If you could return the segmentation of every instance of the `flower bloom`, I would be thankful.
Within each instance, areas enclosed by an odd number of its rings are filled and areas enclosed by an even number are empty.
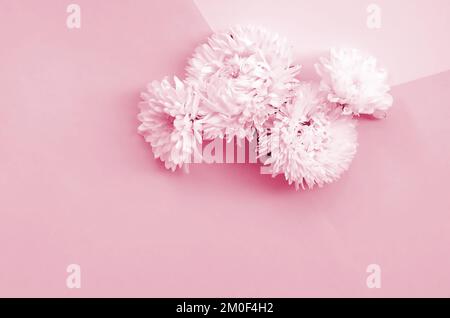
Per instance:
[[[193,154],[200,154],[199,148],[202,142],[201,129],[201,120],[198,115],[199,101],[198,96],[190,85],[185,84],[176,77],[174,77],[175,86],[172,85],[167,78],[160,82],[154,81],[148,87],[147,92],[141,94],[143,101],[139,104],[140,112],[137,118],[142,122],[138,129],[139,133],[144,136],[146,141],[151,145],[155,158],[158,158],[165,163],[165,167],[173,171],[178,167],[187,166],[191,161]]]
[[[343,113],[347,115],[353,114],[358,115],[362,114],[373,115],[377,117],[382,116],[393,105],[393,99],[389,92],[390,88],[387,82],[388,73],[385,70],[377,68],[377,62],[375,58],[370,56],[364,56],[359,50],[353,49],[332,49],[330,58],[321,58],[319,64],[316,64],[316,71],[322,77],[320,89],[327,94],[327,98],[329,102],[335,103],[343,109]]]
[[[301,186],[312,188],[316,185],[321,187],[326,183],[330,183],[338,179],[343,172],[348,168],[356,152],[357,146],[357,135],[354,122],[351,118],[340,116],[334,112],[329,110],[327,105],[319,99],[314,89],[308,84],[303,84],[297,89],[296,96],[292,102],[287,104],[276,114],[272,128],[268,129],[260,136],[258,150],[264,164],[270,165],[273,176],[284,174],[285,178],[290,184],[294,183],[297,189]]]
[[[261,131],[268,117],[276,112],[279,107],[285,102],[297,82],[295,78],[301,68],[292,64],[292,51],[284,39],[261,28],[238,26],[225,32],[214,34],[207,43],[197,48],[187,68],[188,76],[187,81],[192,84],[200,94],[203,101],[200,112],[205,115],[203,129],[205,138],[226,137],[230,139],[234,137],[252,139],[255,132]]]

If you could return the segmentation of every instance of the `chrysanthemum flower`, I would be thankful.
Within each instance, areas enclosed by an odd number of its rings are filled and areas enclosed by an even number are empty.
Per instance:
[[[287,103],[276,115],[272,128],[259,135],[258,151],[264,164],[270,165],[273,176],[283,173],[289,184],[294,183],[297,189],[301,186],[312,188],[316,185],[320,186],[335,181],[348,167],[356,153],[357,143],[357,136],[354,121],[350,118],[329,111],[327,105],[317,97],[316,91],[308,83],[299,87],[295,98],[291,103]]]
[[[199,146],[202,142],[201,131],[201,121],[197,116],[199,105],[199,98],[190,85],[185,84],[176,77],[174,77],[174,88],[167,78],[160,82],[155,81],[148,86],[148,91],[141,94],[143,101],[139,105],[140,111],[138,118],[142,123],[137,130],[145,137],[145,140],[151,144],[155,158],[158,158],[165,163],[165,167],[173,171],[178,167],[186,166],[192,159],[192,155],[200,153]]]
[[[255,132],[261,130],[268,117],[272,114],[285,102],[287,97],[296,83],[295,76],[299,73],[300,66],[293,65],[291,49],[284,39],[261,28],[251,27],[235,27],[225,32],[214,34],[207,43],[197,48],[193,58],[189,61],[187,81],[193,85],[199,92],[203,100],[201,112],[206,114],[203,128],[205,138],[226,137],[230,139],[234,137],[252,139]]]
[[[373,115],[377,117],[383,116],[387,110],[392,106],[393,100],[392,96],[388,93],[390,88],[387,82],[387,72],[383,69],[377,68],[377,60],[373,57],[363,55],[359,50],[353,49],[332,49],[330,58],[321,58],[320,63],[316,65],[316,69],[321,78],[321,90],[327,94],[328,101],[334,103],[343,109],[343,113],[348,115],[352,114],[356,115],[363,114]]]

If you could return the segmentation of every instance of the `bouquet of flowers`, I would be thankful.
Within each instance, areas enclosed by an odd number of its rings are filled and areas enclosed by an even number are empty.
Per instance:
[[[231,141],[257,138],[257,153],[263,164],[268,165],[273,176],[284,174],[286,180],[298,188],[311,188],[335,181],[349,166],[357,150],[357,136],[355,120],[361,114],[382,118],[393,103],[387,83],[387,72],[378,68],[376,59],[355,49],[332,49],[329,57],[321,59],[315,66],[321,80],[319,84],[301,82],[301,65],[294,63],[292,49],[285,39],[262,28],[250,26],[239,26],[212,35],[206,43],[197,48],[188,63],[186,79],[154,81],[143,94],[138,117],[141,123],[138,130],[150,144],[155,156],[165,163],[165,167],[174,171],[178,167],[187,167],[193,155],[201,156],[202,140],[221,138]]]

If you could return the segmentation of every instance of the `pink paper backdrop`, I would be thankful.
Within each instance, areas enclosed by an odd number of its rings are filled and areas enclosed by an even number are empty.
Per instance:
[[[450,69],[447,35],[449,1],[378,1],[383,9],[383,24],[376,37],[365,27],[365,0],[337,6],[334,1],[301,1],[291,2],[285,17],[278,2],[263,1],[256,9],[253,1],[172,1],[76,0],[82,11],[82,28],[70,30],[65,26],[67,1],[0,0],[0,296],[127,296],[149,297],[288,296],[357,296],[361,297],[402,296],[450,296],[450,198],[448,194],[450,147],[449,135]],[[213,30],[233,23],[265,22],[272,28],[290,37],[301,54],[312,57],[333,42],[352,38],[353,45],[373,52],[391,69],[394,84],[395,106],[385,121],[362,120],[359,125],[359,151],[351,168],[338,183],[322,188],[298,193],[281,180],[259,175],[258,165],[196,165],[189,175],[167,173],[154,159],[150,149],[136,132],[138,94],[148,81],[172,74],[182,75],[187,57]],[[82,268],[82,288],[69,290],[66,285],[66,267],[74,262]],[[366,267],[374,262],[382,268],[382,289],[369,289],[366,285]],[[325,3],[331,6],[332,18],[324,21],[324,15],[316,9]]]

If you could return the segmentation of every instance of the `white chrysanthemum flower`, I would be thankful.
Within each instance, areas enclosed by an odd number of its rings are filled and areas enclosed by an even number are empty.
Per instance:
[[[261,28],[253,27],[242,27],[238,26],[227,31],[215,34],[209,39],[208,43],[198,47],[187,69],[189,82],[199,91],[204,101],[202,105],[202,112],[207,115],[204,121],[204,134],[206,138],[226,137],[230,139],[234,137],[252,139],[255,131],[261,130],[268,117],[272,114],[283,104],[297,82],[295,78],[301,68],[292,64],[292,54],[291,49],[287,44],[286,40]]]
[[[317,97],[317,92],[307,83],[298,88],[296,97],[292,103],[287,103],[276,116],[272,128],[267,130],[259,136],[258,152],[264,164],[271,166],[273,176],[283,173],[289,184],[295,183],[297,190],[300,184],[305,189],[305,185],[311,189],[315,185],[321,186],[337,180],[348,167],[356,153],[357,143],[357,136],[354,121],[350,118],[328,111],[328,106]]]
[[[142,123],[137,130],[145,137],[145,140],[151,144],[155,158],[158,158],[165,163],[165,167],[173,171],[177,168],[183,166],[187,168],[187,164],[191,162],[193,153],[197,155],[200,153],[199,146],[202,142],[201,129],[201,122],[197,116],[199,105],[199,100],[198,96],[190,86],[182,82],[176,77],[174,77],[175,86],[174,88],[167,78],[160,82],[154,81],[148,87],[148,91],[141,94],[144,101],[139,104],[140,110],[138,118]]]
[[[390,88],[387,82],[388,73],[383,69],[377,68],[377,62],[375,58],[370,56],[366,56],[356,49],[332,49],[330,58],[321,58],[319,64],[316,64],[316,69],[321,78],[321,90],[327,93],[327,97],[329,102],[335,103],[343,109],[343,113],[347,115],[354,114],[354,115],[365,114],[381,117],[393,105],[393,99],[389,92]]]

